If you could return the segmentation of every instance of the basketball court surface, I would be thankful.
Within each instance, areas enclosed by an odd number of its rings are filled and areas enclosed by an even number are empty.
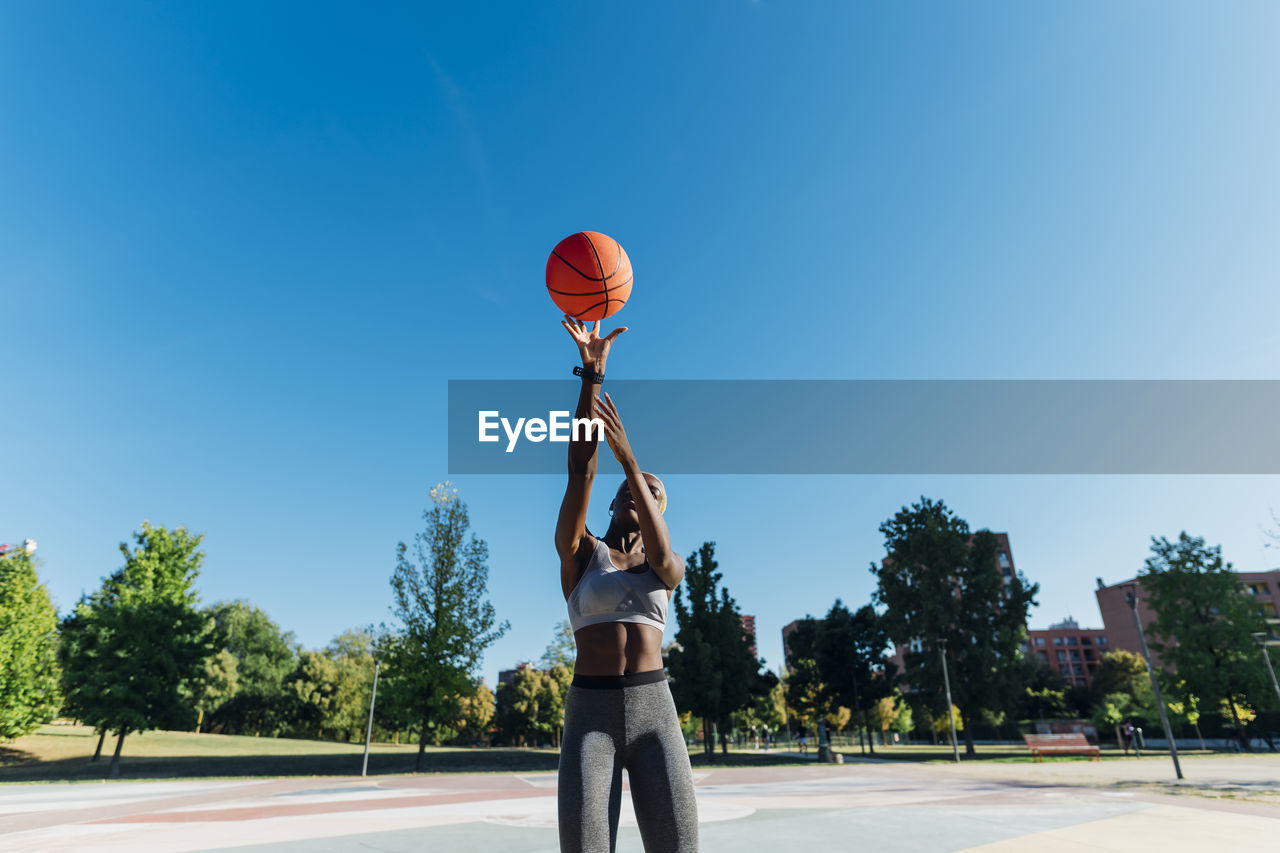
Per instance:
[[[862,762],[843,765],[696,770],[702,850],[1049,851],[1179,851],[1274,849],[1280,834],[1280,755],[1188,760],[1186,784],[1173,784],[1167,759],[1031,764],[976,763],[963,765]],[[298,851],[497,851],[551,853],[557,851],[555,773],[490,773],[407,776],[11,785],[0,786],[0,849],[11,851],[174,851],[231,850],[279,853]],[[624,796],[618,851],[643,850],[628,799]]]

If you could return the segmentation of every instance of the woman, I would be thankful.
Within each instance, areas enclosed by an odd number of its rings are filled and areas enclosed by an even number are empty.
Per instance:
[[[661,644],[670,596],[685,574],[684,561],[673,551],[662,515],[668,497],[659,478],[641,471],[611,398],[600,399],[599,390],[612,342],[627,328],[621,327],[601,339],[598,320],[592,328],[566,315],[563,324],[577,344],[582,362],[582,383],[575,418],[598,417],[605,425],[605,439],[627,476],[610,503],[611,522],[600,539],[586,530],[586,515],[597,462],[598,437],[583,435],[570,442],[568,486],[559,512],[555,539],[561,565],[561,582],[577,644],[574,678],[567,698],[559,768],[558,803],[561,850],[567,852],[615,850],[623,768],[627,770],[635,813],[646,851],[681,852],[697,850],[697,817],[690,764],[675,707],[662,669]]]

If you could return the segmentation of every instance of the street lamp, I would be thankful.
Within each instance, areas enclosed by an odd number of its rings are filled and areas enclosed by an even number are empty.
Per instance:
[[[1256,632],[1251,635],[1256,643],[1262,651],[1267,671],[1278,698],[1280,700],[1280,683],[1277,682],[1277,678],[1269,657],[1266,643],[1268,635],[1263,632]]]
[[[1145,635],[1137,609],[1137,600],[1133,584],[1126,586],[1126,598],[1131,610],[1135,626],[1137,630],[1142,654],[1153,689],[1162,725],[1169,747],[1177,779],[1184,779],[1180,766],[1176,745],[1172,733],[1161,691],[1155,674],[1150,662],[1150,657]]]
[[[958,742],[954,716],[952,712],[952,701],[946,655],[947,640],[939,637],[938,642],[944,676],[944,681],[946,697],[946,711],[950,725],[954,762],[959,763]]]
[[[375,659],[375,666],[367,728],[362,770],[361,776],[366,776],[374,714],[374,708],[376,700],[376,692],[380,665],[380,661]]]

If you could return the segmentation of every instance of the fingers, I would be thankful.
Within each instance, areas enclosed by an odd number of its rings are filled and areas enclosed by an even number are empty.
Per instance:
[[[594,323],[590,333],[597,338],[599,337],[600,324],[601,322],[598,318]]]
[[[624,332],[628,330],[628,327],[619,327],[606,335],[605,341],[610,343]]]

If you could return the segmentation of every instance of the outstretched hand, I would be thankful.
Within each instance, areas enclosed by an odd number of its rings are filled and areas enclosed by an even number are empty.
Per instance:
[[[633,454],[618,411],[609,394],[605,393],[602,399],[598,398],[594,400],[595,415],[603,422],[606,440],[616,460],[625,466],[633,459]]]
[[[629,328],[624,326],[617,328],[604,337],[600,337],[600,320],[596,320],[590,328],[583,322],[567,314],[561,322],[562,326],[567,330],[577,345],[584,366],[603,372],[606,360],[614,340]]]

